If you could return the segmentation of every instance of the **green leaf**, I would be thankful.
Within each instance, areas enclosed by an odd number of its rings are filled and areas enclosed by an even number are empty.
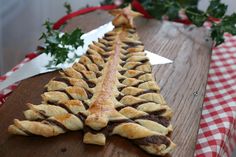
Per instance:
[[[211,0],[209,7],[207,9],[207,13],[211,16],[217,18],[222,18],[225,14],[227,10],[227,6],[224,4],[219,1],[221,0]]]
[[[113,4],[113,0],[105,0],[99,4],[103,5],[108,5]]]
[[[58,40],[56,36],[49,36],[48,38],[47,36],[46,42],[50,44],[60,44],[60,41]]]
[[[217,45],[218,45],[225,41],[224,40],[223,36],[225,32],[232,34],[232,35],[236,35],[236,13],[235,13],[230,16],[225,16],[220,23],[214,23],[211,30],[212,30],[211,35],[212,39],[215,40],[216,44]]]
[[[162,16],[167,12],[167,8],[165,7],[164,6],[164,1],[162,0],[157,1],[149,0],[145,0],[142,4],[146,11],[153,17],[157,19],[162,19]]]
[[[69,14],[72,12],[71,6],[70,3],[66,2],[65,1],[64,6],[66,10],[66,13]]]
[[[182,5],[180,6],[197,6],[198,2],[198,0],[177,0],[177,2],[180,2],[178,3]]]
[[[77,28],[77,29],[72,32],[69,36],[67,43],[67,45],[72,45],[76,48],[81,45],[83,45],[83,39],[82,41],[81,37],[83,34],[81,30]]]
[[[166,4],[166,10],[167,8],[166,15],[170,18],[168,19],[173,20],[179,18],[179,10],[181,9],[179,4],[175,1],[171,2],[173,1],[168,1],[170,2]]]
[[[188,8],[185,10],[186,14],[191,22],[197,26],[199,27],[203,25],[203,23],[207,20],[207,16],[203,11],[199,10],[195,7],[194,8],[190,7],[191,8]]]
[[[52,63],[51,61],[49,66],[53,65],[52,64],[56,65],[62,63],[64,63],[68,57],[69,50],[70,52],[71,50],[72,49],[67,47],[70,46],[74,49],[74,50],[83,45],[84,43],[81,37],[83,34],[81,30],[77,28],[73,32],[69,33],[65,33],[62,35],[59,34],[61,33],[57,30],[53,30],[52,27],[53,24],[48,20],[44,23],[44,27],[45,26],[47,31],[41,34],[40,40],[44,40],[45,44],[45,48],[44,51],[46,54],[50,54],[53,58]]]
[[[211,31],[211,38],[215,41],[216,45],[216,46],[224,42],[224,37],[223,39],[224,32],[221,32],[221,31],[218,26],[214,25],[213,24]]]

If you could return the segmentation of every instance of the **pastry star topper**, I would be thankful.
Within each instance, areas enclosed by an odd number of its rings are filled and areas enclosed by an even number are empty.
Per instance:
[[[115,17],[112,23],[113,23],[114,26],[118,26],[125,25],[129,27],[134,28],[134,18],[139,16],[143,16],[142,14],[137,12],[133,11],[130,4],[128,6],[122,9],[115,9],[109,12],[114,16],[115,16]]]

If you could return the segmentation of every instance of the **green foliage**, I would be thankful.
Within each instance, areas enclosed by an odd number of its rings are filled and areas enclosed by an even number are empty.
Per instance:
[[[227,10],[227,6],[224,4],[219,1],[221,0],[211,0],[211,2],[207,10],[207,14],[210,16],[217,18],[222,18],[225,14]]]
[[[68,56],[69,51],[77,49],[78,47],[83,45],[84,44],[82,39],[81,38],[82,34],[83,34],[81,30],[77,28],[71,33],[66,33],[62,34],[61,32],[57,30],[53,30],[52,27],[53,23],[49,22],[51,21],[47,21],[44,23],[45,29],[46,27],[46,32],[42,33],[40,40],[44,40],[45,44],[45,48],[44,51],[46,54],[50,54],[54,59],[53,60],[50,64],[57,65],[60,63],[64,63],[66,60]]]
[[[65,1],[64,6],[66,10],[66,13],[69,14],[72,12],[71,6],[70,3],[66,2]]]
[[[191,7],[187,8],[186,8],[185,12],[189,19],[192,23],[199,27],[203,25],[203,24],[207,19],[208,18],[206,14],[202,11],[199,10],[195,7],[189,8]]]
[[[234,13],[230,16],[225,16],[220,23],[216,24],[214,23],[212,27],[212,31],[211,35],[212,39],[214,39],[216,41],[216,45],[218,45],[224,41],[223,35],[227,32],[227,33],[231,33],[232,35],[236,35],[236,13]]]

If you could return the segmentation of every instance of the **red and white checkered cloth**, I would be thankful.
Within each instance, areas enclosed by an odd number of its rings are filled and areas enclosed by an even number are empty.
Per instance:
[[[7,79],[10,75],[20,68],[26,63],[37,56],[37,54],[33,53],[29,53],[22,62],[21,62],[17,65],[4,75],[0,76],[0,83]],[[18,81],[17,83],[15,83],[6,88],[1,91],[0,92],[0,106],[4,103],[6,98],[10,95],[12,91],[16,89],[19,83]]]
[[[200,125],[196,147],[195,156],[198,157],[230,157],[236,145],[236,36],[231,36],[227,35],[225,43],[213,49],[212,58],[208,77],[207,88],[206,94],[204,102]]]
[[[203,108],[197,142],[196,146],[195,157],[230,157],[234,148],[236,145],[236,36],[233,37],[228,35],[225,43],[213,49],[212,60],[210,64],[210,68],[208,78],[207,89],[205,98]],[[0,92],[0,105],[4,102],[5,98],[17,87],[18,83],[12,85]],[[10,71],[3,76],[0,77],[0,83],[4,80],[23,65],[34,57],[27,57],[19,64]]]

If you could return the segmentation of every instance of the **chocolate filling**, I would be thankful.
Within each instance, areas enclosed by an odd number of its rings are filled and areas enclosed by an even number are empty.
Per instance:
[[[131,107],[136,108],[140,105],[145,104],[143,103],[148,103],[150,101],[140,101],[142,102],[138,102],[130,105],[128,106],[133,106]]]
[[[93,95],[91,92],[84,88],[84,89],[86,92],[88,99],[91,99]]]
[[[120,94],[119,94],[116,98],[117,101],[119,101],[125,96]]]
[[[127,87],[128,86],[122,86],[124,87],[120,87],[119,86],[118,91],[122,91],[123,89]]]
[[[37,113],[40,113],[38,114],[44,118],[42,119],[45,119],[49,117],[45,115],[46,113],[46,112],[42,110],[38,110]]]
[[[141,63],[137,63],[136,65],[132,67],[132,69],[136,69],[137,67],[143,65]]]
[[[145,72],[138,74],[137,75],[132,78],[134,78],[138,79],[139,77],[147,73]]]
[[[67,131],[69,130],[64,126],[64,125],[57,121],[53,119],[46,119],[45,122],[47,122],[51,124],[52,125],[60,127],[60,128],[66,132]]]
[[[120,59],[123,61],[125,61],[130,57],[125,57]]]
[[[139,107],[138,106],[148,102],[149,101],[144,101],[136,103],[129,105],[121,106],[116,108],[117,111],[119,111],[124,108],[129,106],[135,108]]]
[[[84,114],[80,113],[74,115],[76,116],[76,117],[80,119],[83,124],[86,118],[86,116]]]
[[[24,130],[20,128],[17,128],[20,130],[25,133],[29,136],[35,135],[34,134],[27,130]]]
[[[123,62],[119,64],[122,66],[123,67],[126,63],[127,62]]]
[[[108,52],[110,49],[107,47],[100,47],[106,52]],[[108,56],[109,56],[109,55],[108,54]]]
[[[152,89],[144,91],[138,93],[135,95],[133,96],[137,97],[144,94],[151,93],[157,93],[157,91],[155,90],[150,90]]]
[[[136,64],[136,65],[131,68],[134,69],[138,68],[138,67],[143,65],[145,63],[149,61],[148,59],[145,59],[141,61],[138,61],[142,63],[143,64]]]
[[[133,87],[140,87],[138,86],[142,84],[146,82],[148,81],[146,81],[144,82],[139,82],[133,85]]]
[[[123,75],[125,74],[126,70],[123,70],[119,71],[120,74]]]
[[[162,144],[166,145],[167,148],[170,144],[170,140],[165,136],[159,135],[154,135],[152,136],[151,136],[143,138],[138,139],[134,139],[133,142],[138,145],[145,145],[147,146],[151,144],[161,145]]]
[[[86,51],[85,55],[86,53],[86,57],[87,56],[91,54],[89,51]]]
[[[128,29],[127,31],[132,34],[136,33],[137,32],[133,29]]]
[[[126,79],[124,78],[120,78],[119,81],[121,83]]]
[[[144,64],[145,63],[149,61],[150,60],[146,58],[146,59],[139,61]]]
[[[89,105],[85,102],[81,100],[80,100],[84,106],[86,110],[89,108]]]
[[[54,105],[58,105],[58,102],[56,101],[48,100],[47,103],[48,104]]]
[[[133,120],[140,119],[144,119],[153,121],[158,123],[166,127],[168,127],[170,123],[169,124],[169,120],[168,120],[164,117],[163,117],[156,115],[150,115],[152,114],[144,116],[133,118],[131,119]]]
[[[141,45],[142,47],[143,45],[143,43],[131,42],[123,42],[126,44],[130,47],[136,47]]]
[[[67,111],[67,112],[72,113],[72,112],[66,105],[62,103],[61,103],[56,104]]]
[[[92,62],[96,64],[94,61],[93,57],[90,55],[86,55]]]
[[[67,78],[57,77],[53,79],[55,80],[53,81],[57,81],[62,82],[68,85],[69,86],[73,86]]]
[[[122,46],[122,49],[126,50],[131,47],[127,46]],[[125,52],[127,53],[122,53],[126,55],[129,53]]]
[[[96,73],[96,77],[98,78],[103,75],[100,73]]]
[[[83,80],[86,82],[89,87],[89,88],[93,88],[97,85],[96,84],[92,82],[87,79]]]
[[[101,129],[102,130],[94,130],[88,126],[85,125],[84,128],[84,132],[89,132],[94,134],[101,133],[102,133],[106,136],[110,136],[113,131],[113,129],[117,126],[122,123],[135,123],[135,122],[129,119],[121,119],[123,120],[119,120],[109,121],[107,126],[106,127]]]
[[[113,39],[109,39],[108,37],[104,37],[105,40],[109,41],[113,41]]]
[[[107,58],[111,55],[107,54],[102,54],[101,55],[103,58]],[[109,50],[108,48],[107,51]]]
[[[102,71],[103,67],[99,65],[97,65],[99,71]]]
[[[115,35],[112,34],[107,34],[107,33],[103,36],[106,37],[110,37]]]
[[[82,72],[80,72],[80,73],[85,80],[89,80],[88,79],[84,73]]]
[[[57,91],[65,93],[69,98],[70,100],[75,99],[65,90],[57,90]]]
[[[149,114],[156,115],[161,115],[166,112],[166,109],[161,109],[161,110],[149,112]]]
[[[90,71],[90,70],[87,65],[81,64],[83,65],[85,65],[83,66],[87,69],[86,70]]]
[[[106,134],[110,135],[113,131],[114,128],[120,124],[125,123],[135,123],[135,122],[129,119],[123,119],[119,120],[109,121],[108,126],[106,128]]]

